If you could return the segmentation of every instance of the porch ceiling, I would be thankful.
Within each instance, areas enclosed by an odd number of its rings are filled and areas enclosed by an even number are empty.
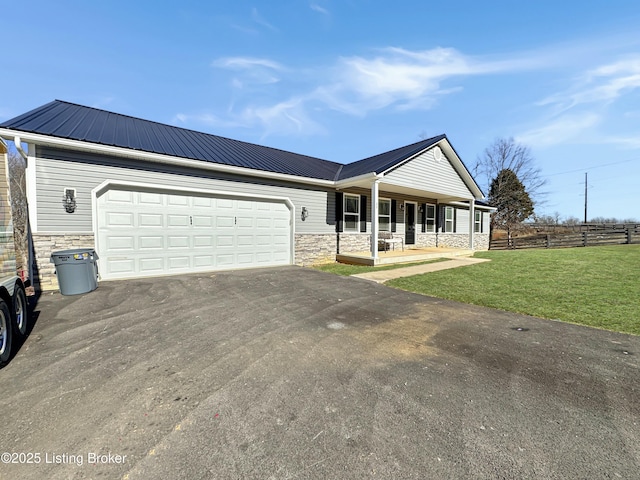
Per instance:
[[[467,197],[454,196],[447,194],[426,190],[410,188],[381,182],[379,185],[379,196],[385,197],[385,193],[398,194],[409,196],[420,197],[438,200],[439,202],[464,201],[474,200]]]
[[[432,199],[437,200],[442,203],[456,201],[462,201],[466,202],[473,199],[468,197],[453,196],[449,194],[420,189],[413,188],[386,183],[382,177],[379,182],[379,196],[381,197],[390,196],[390,194],[395,194]],[[367,178],[356,181],[342,184],[340,188],[357,187],[371,190],[372,182],[371,178]]]

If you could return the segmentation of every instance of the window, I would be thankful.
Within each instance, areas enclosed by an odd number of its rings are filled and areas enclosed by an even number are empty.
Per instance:
[[[482,212],[480,211],[475,211],[474,228],[474,232],[477,233],[482,233],[483,229],[482,216]]]
[[[426,232],[435,233],[436,229],[436,209],[435,205],[426,204]]]
[[[387,232],[391,231],[391,200],[385,199],[380,199],[378,205],[378,215],[379,231]]]
[[[444,220],[444,233],[455,233],[455,208],[447,206],[444,210],[445,211]]]
[[[344,194],[344,232],[359,232],[360,204],[360,199],[359,195]]]

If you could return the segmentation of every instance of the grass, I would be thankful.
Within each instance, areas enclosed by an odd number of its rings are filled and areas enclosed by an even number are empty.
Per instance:
[[[493,260],[481,264],[387,281],[387,285],[427,295],[505,310],[544,318],[553,319],[631,334],[640,335],[640,245],[621,245],[578,248],[479,252],[474,256]]]
[[[338,263],[334,263],[314,266],[313,268],[319,270],[330,273],[346,276],[375,271],[388,270],[426,264],[439,262],[449,260],[445,258],[437,258],[432,260],[410,263],[394,264],[379,266],[351,265]]]

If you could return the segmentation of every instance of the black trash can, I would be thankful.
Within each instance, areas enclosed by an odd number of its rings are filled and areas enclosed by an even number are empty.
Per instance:
[[[55,264],[57,278],[60,290],[63,295],[73,295],[87,293],[96,289],[97,285],[98,268],[97,261],[98,257],[94,249],[86,248],[82,249],[76,249],[53,252],[50,261]]]

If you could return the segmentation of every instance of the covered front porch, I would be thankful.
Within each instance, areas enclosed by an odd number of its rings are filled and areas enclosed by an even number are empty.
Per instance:
[[[360,265],[374,266],[395,264],[410,263],[425,261],[441,258],[469,257],[474,255],[474,251],[470,249],[439,247],[419,247],[384,251],[379,251],[377,256],[373,256],[370,251],[365,251],[336,254],[336,261],[342,263]]]

